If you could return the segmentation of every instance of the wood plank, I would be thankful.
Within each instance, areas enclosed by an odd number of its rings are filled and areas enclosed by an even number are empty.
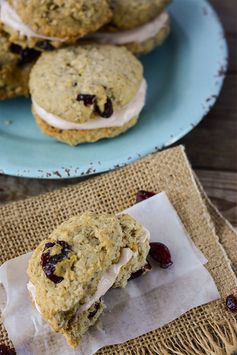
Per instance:
[[[16,201],[44,193],[75,183],[79,181],[79,179],[54,180],[31,179],[15,177],[8,176],[4,175],[0,175],[0,205],[12,201]]]
[[[216,207],[217,207],[224,216],[227,219],[237,228],[237,173],[226,172],[205,170],[197,170],[195,171],[201,182],[208,196]]]
[[[189,134],[179,142],[186,146],[187,153],[194,168],[198,168],[213,169],[231,171],[237,171],[237,103],[236,101],[237,93],[237,27],[236,23],[237,11],[237,7],[236,0],[230,0],[226,1],[218,0],[210,0],[211,3],[217,11],[223,23],[227,36],[229,48],[229,62],[228,73],[221,93],[215,105],[201,123]]]
[[[227,72],[230,73],[237,73],[237,33],[232,33],[234,34],[227,34],[227,37],[229,56],[229,60]],[[237,17],[237,14],[236,15]]]
[[[237,11],[236,0],[210,0],[210,2],[213,6],[217,12],[220,18],[224,25],[226,33],[237,33],[236,19]]]
[[[229,59],[228,72],[232,73],[237,71],[237,27],[236,23],[237,11],[237,7],[236,0],[230,0],[226,1],[220,0],[210,0],[210,2],[213,6],[217,12],[220,19],[223,25],[226,37],[228,43],[229,55]]]
[[[222,92],[215,105],[201,123],[191,132],[185,137],[178,142],[184,144],[191,163],[194,168],[200,168],[233,171],[237,171],[237,104],[236,100],[237,94],[237,75],[227,75]]]

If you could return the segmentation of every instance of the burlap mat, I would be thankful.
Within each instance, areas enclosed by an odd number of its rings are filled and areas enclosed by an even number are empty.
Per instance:
[[[203,189],[203,188],[196,176],[195,175],[195,179],[204,202],[210,215],[220,241],[226,252],[231,263],[232,268],[237,276],[237,232],[231,224],[224,218],[216,207],[211,203]]]
[[[192,239],[208,259],[207,268],[212,275],[220,292],[222,299],[194,309],[162,328],[130,341],[124,344],[107,347],[99,351],[99,354],[184,354],[190,355],[195,354],[205,355],[230,354],[237,350],[237,324],[236,319],[230,312],[225,309],[224,301],[226,296],[232,293],[237,293],[237,279],[231,267],[231,261],[237,271],[237,258],[233,249],[233,243],[237,246],[237,238],[232,228],[218,213],[210,203],[202,190],[200,191],[186,157],[183,147],[176,147],[148,157],[127,167],[91,179],[69,187],[40,196],[0,207],[0,232],[1,248],[0,263],[33,249],[41,239],[43,239],[60,223],[71,216],[86,210],[117,212],[125,209],[134,203],[136,192],[141,189],[152,190],[156,192],[165,191],[178,213]],[[3,341],[10,344],[2,324],[0,333]]]

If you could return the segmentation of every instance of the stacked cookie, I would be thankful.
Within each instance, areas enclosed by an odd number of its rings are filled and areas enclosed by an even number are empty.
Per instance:
[[[100,139],[118,135],[135,125],[145,102],[146,88],[142,65],[132,53],[138,54],[147,53],[164,41],[170,30],[168,13],[164,9],[170,0],[136,0],[132,1],[120,0],[71,0],[65,1],[53,0],[42,0],[39,5],[38,0],[1,0],[0,57],[0,100],[30,93],[32,98],[33,113],[39,126],[44,133],[56,139],[71,145],[75,145],[86,142],[94,142]]]
[[[169,14],[165,11],[165,7],[170,3],[170,0],[129,0],[131,1],[123,0],[109,0],[113,15],[111,21],[99,31],[89,36],[99,42],[126,46],[131,51],[136,54],[144,54],[149,52],[164,41],[170,32],[170,23]]]
[[[25,95],[29,93],[28,83],[30,70],[35,61],[35,58],[43,51],[50,51],[62,46],[76,42],[81,37],[89,33],[97,30],[111,19],[112,14],[107,0],[76,0],[58,1],[44,0],[40,2],[37,0],[1,0],[0,18],[1,22],[0,37],[0,62],[1,66],[0,79],[0,99],[8,98],[21,95]],[[36,51],[33,57],[33,51]]]
[[[33,49],[29,48],[24,49],[20,46],[9,41],[9,35],[3,30],[0,24],[0,100],[24,95],[26,96],[29,92],[29,78],[30,72],[33,66],[40,54],[39,52]]]
[[[30,87],[33,104],[33,113],[42,131],[47,134],[69,144],[74,145],[85,142],[93,142],[103,138],[115,136],[123,132],[135,124],[145,101],[146,85],[143,75],[143,69],[141,64],[126,48],[107,45],[88,44],[80,46],[65,48],[49,53],[43,53],[32,70],[30,81]]]
[[[111,288],[125,287],[129,278],[143,274],[147,271],[147,263],[146,259],[150,248],[149,243],[150,234],[145,228],[129,215],[116,215],[104,213],[98,214],[91,212],[86,212],[80,215],[71,218],[56,228],[49,237],[41,242],[34,252],[29,262],[28,271],[29,280],[28,287],[33,304],[44,319],[48,322],[52,329],[63,334],[66,338],[69,345],[76,348],[79,344],[82,336],[97,320],[105,307],[102,298]]]

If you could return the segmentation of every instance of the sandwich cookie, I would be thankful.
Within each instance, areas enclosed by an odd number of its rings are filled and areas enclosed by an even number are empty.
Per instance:
[[[168,13],[165,9],[166,5],[171,1],[169,0],[133,0],[129,1],[123,0],[110,0],[111,7],[113,12],[113,16],[111,22],[98,32],[88,36],[89,38],[101,43],[108,43],[116,45],[123,45],[136,54],[144,54],[149,52],[157,46],[163,43],[170,31],[170,18]]]
[[[0,100],[11,98],[22,95],[27,96],[29,93],[29,84],[28,86],[30,72],[33,65],[39,56],[40,52],[28,48],[22,49],[19,45],[13,44],[9,41],[9,35],[3,31],[0,24]]]
[[[125,287],[129,278],[137,271],[145,269],[146,261],[149,250],[149,232],[133,218],[127,215],[116,215],[104,213],[98,214],[90,212],[86,212],[78,216],[73,217],[55,229],[47,239],[43,240],[33,253],[28,266],[28,273],[29,279],[28,288],[33,304],[54,331],[62,333],[70,346],[75,347],[79,345],[82,336],[97,320],[105,307],[102,298],[112,287]]]
[[[146,88],[146,83],[143,77],[143,66],[126,48],[108,45],[88,45],[77,46],[61,49],[51,52],[43,53],[31,72],[30,83],[30,89],[33,105],[33,113],[39,126],[44,133],[70,145],[76,145],[80,143],[98,141],[99,139],[113,137],[125,131],[136,123],[145,102]]]
[[[56,0],[45,0],[40,2],[37,0],[1,0],[1,14],[0,18],[6,29],[10,34],[10,40],[15,43],[19,43],[23,46],[35,47],[41,50],[51,50],[66,43],[73,43],[79,38],[90,32],[94,32],[109,21],[111,17],[111,11],[107,0],[68,0],[63,2]]]

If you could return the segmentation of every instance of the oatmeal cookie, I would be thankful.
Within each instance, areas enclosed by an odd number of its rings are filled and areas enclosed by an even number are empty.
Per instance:
[[[29,262],[28,273],[30,281],[28,287],[32,297],[32,301],[43,317],[55,331],[63,333],[69,344],[75,348],[80,342],[81,336],[94,324],[104,308],[102,297],[111,287],[125,287],[131,274],[142,268],[146,263],[146,259],[149,249],[149,232],[131,217],[127,215],[116,215],[104,213],[98,214],[91,212],[86,212],[78,216],[73,217],[56,228],[49,237],[41,242],[34,252]]]

